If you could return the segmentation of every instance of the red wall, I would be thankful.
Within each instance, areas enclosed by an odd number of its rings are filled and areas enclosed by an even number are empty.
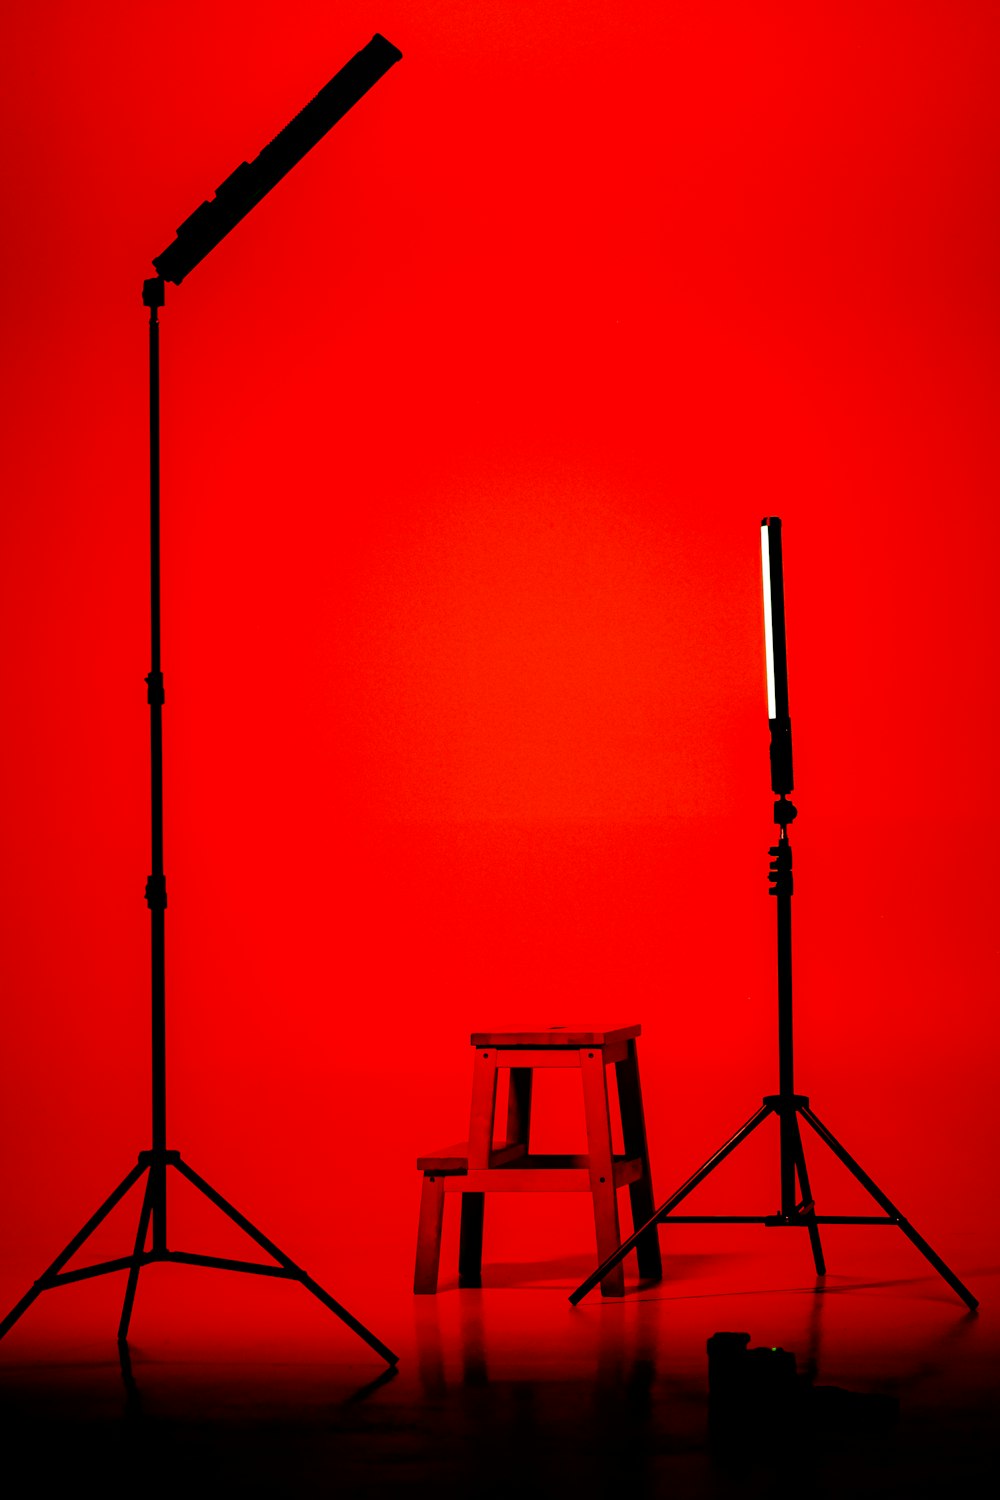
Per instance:
[[[995,1054],[997,389],[1000,101],[995,76],[1000,16],[990,3],[635,7],[585,3],[178,4],[163,10],[100,0],[23,9],[8,25],[3,297],[7,474],[2,586],[4,1035],[3,1194],[25,1227],[16,1253],[57,1246],[147,1142],[146,351],[140,284],[180,221],[379,29],[405,59],[180,289],[168,288],[164,346],[164,515],[170,1137],[198,1167],[295,1245],[336,1236],[339,1211],[309,1183],[335,1184],[362,1241],[413,1235],[416,1151],[463,1135],[473,1026],[641,1020],[654,1169],[665,1192],[776,1085],[769,792],[756,528],[763,513],[783,517],[799,820],[795,829],[799,1080],[819,1112],[932,1235],[981,1223]],[[776,1206],[774,1168],[749,1155],[731,1200]]]

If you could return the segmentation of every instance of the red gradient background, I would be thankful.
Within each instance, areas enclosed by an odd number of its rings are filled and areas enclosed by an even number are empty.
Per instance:
[[[176,3],[169,12],[100,0],[20,8],[7,19],[7,226],[2,242],[6,439],[2,600],[4,1033],[3,1193],[17,1230],[3,1244],[11,1289],[59,1247],[148,1143],[148,851],[146,327],[139,286],[176,226],[379,29],[405,59],[168,300],[163,320],[169,1136],[199,1170],[321,1275],[350,1247],[376,1275],[406,1289],[417,1215],[416,1152],[463,1136],[475,1026],[639,1021],[655,1184],[662,1197],[776,1086],[771,840],[757,527],[763,513],[783,517],[799,820],[795,829],[798,1082],[823,1117],[964,1275],[985,1264],[982,1178],[993,1162],[996,1041],[996,624],[1000,15],[990,3],[610,6],[596,3]],[[486,1259],[590,1256],[585,1199],[497,1203]],[[756,1143],[701,1200],[708,1209],[772,1212],[778,1191],[773,1143]],[[578,1141],[583,1122],[555,1085],[540,1100],[539,1139]],[[859,1200],[817,1147],[813,1183],[831,1213]],[[920,1270],[900,1236],[898,1265]]]

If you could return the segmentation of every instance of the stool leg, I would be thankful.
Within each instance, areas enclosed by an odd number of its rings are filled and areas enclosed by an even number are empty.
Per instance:
[[[486,1169],[490,1166],[493,1142],[497,1086],[497,1056],[494,1048],[478,1049],[475,1056],[468,1150],[468,1165],[470,1169]]]
[[[435,1294],[437,1290],[443,1222],[444,1192],[444,1180],[440,1175],[424,1174],[419,1213],[417,1248],[414,1281],[414,1294]]]
[[[626,1059],[615,1064],[625,1155],[630,1158],[639,1157],[642,1165],[642,1176],[628,1185],[633,1231],[653,1217],[655,1209],[641,1092],[636,1043],[635,1039],[629,1039]],[[658,1230],[655,1225],[636,1242],[637,1257],[640,1277],[658,1280],[663,1276]]]
[[[478,1288],[482,1283],[481,1273],[485,1194],[480,1192],[461,1193],[461,1209],[459,1255],[459,1287]]]
[[[509,1088],[506,1132],[505,1139],[508,1144],[523,1144],[527,1155],[529,1147],[530,1122],[533,1073],[532,1069],[512,1067],[509,1072]]]
[[[621,1241],[616,1195],[605,1065],[603,1052],[600,1048],[588,1049],[580,1050],[580,1060],[588,1141],[589,1166],[594,1209],[598,1256],[601,1262],[613,1255]],[[624,1296],[624,1271],[620,1261],[600,1283],[603,1296]]]

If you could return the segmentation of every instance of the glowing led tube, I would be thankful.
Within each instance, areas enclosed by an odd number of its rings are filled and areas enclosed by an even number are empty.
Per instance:
[[[778,517],[769,517],[761,522],[761,549],[768,717],[771,731],[771,759],[772,789],[779,795],[787,795],[793,788],[791,729],[788,694],[781,523]]]
[[[771,721],[776,718],[772,602],[771,597],[771,578],[769,548],[769,526],[766,519],[761,526],[761,547],[765,644],[766,678],[768,717]]]

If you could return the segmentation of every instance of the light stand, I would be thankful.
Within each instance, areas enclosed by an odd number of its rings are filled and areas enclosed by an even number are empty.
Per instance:
[[[763,1097],[761,1108],[628,1239],[572,1292],[569,1300],[576,1305],[614,1268],[646,1233],[655,1233],[658,1224],[762,1224],[769,1227],[802,1227],[808,1231],[817,1276],[826,1274],[820,1236],[820,1225],[896,1225],[972,1310],[979,1302],[812,1111],[808,1097],[794,1093],[793,1052],[791,901],[793,892],[792,853],[787,831],[797,812],[787,795],[793,790],[791,730],[788,701],[783,578],[780,519],[768,517],[761,525],[766,664],[772,789],[779,799],[774,806],[774,819],[779,829],[777,845],[771,847],[769,894],[776,896],[777,928],[779,1093]],[[672,1211],[771,1115],[777,1116],[779,1127],[780,1209],[773,1215],[677,1215]],[[803,1118],[884,1211],[880,1216],[817,1214],[810,1189],[799,1118]]]
[[[176,239],[153,263],[160,274],[143,282],[143,303],[149,310],[150,544],[151,670],[146,679],[150,712],[151,780],[151,872],[145,887],[151,919],[152,1059],[152,1144],[118,1186],[0,1324],[1,1339],[44,1290],[122,1270],[129,1272],[118,1332],[119,1346],[125,1347],[141,1268],[154,1263],[184,1264],[298,1281],[393,1367],[399,1358],[184,1161],[179,1151],[167,1148],[165,1036],[165,913],[167,902],[163,855],[162,711],[164,696],[161,662],[160,585],[160,438],[159,310],[164,304],[165,279],[178,284],[350,108],[402,57],[400,51],[378,34],[356,54],[251,163],[244,163],[220,186],[213,201],[202,204],[178,230]],[[167,1173],[175,1169],[273,1259],[271,1264],[169,1249],[167,1233]],[[132,1254],[71,1270],[62,1269],[127,1193],[145,1175],[146,1182]]]

